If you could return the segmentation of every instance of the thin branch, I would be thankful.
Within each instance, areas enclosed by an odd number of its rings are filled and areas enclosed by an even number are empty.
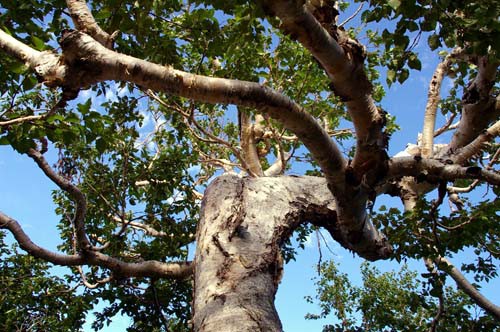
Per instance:
[[[95,289],[100,286],[104,284],[108,283],[113,280],[113,277],[112,276],[98,280],[97,279],[96,283],[92,284],[89,282],[88,281],[83,270],[81,266],[77,266],[77,269],[80,275],[82,284],[87,288],[90,289]]]
[[[425,257],[424,262],[428,270],[433,276],[437,282],[441,290],[438,296],[438,310],[432,321],[428,331],[431,332],[437,332],[438,322],[442,319],[445,312],[443,293],[443,289],[444,285],[442,280],[441,280],[438,272],[436,268],[431,259]]]
[[[496,305],[490,301],[479,292],[476,287],[470,283],[460,271],[446,258],[439,256],[435,259],[436,264],[440,270],[444,271],[454,279],[460,289],[470,296],[473,301],[488,313],[494,316],[498,320],[500,320],[500,307]]]
[[[155,306],[162,322],[164,326],[166,332],[169,332],[169,326],[168,321],[165,316],[164,316],[158,296],[155,284],[155,280],[151,280],[150,284],[152,289],[154,300]]]
[[[361,3],[353,14],[345,20],[340,24],[339,23],[339,27],[342,27],[357,16],[362,9],[364,5],[364,3]]]
[[[444,125],[436,130],[434,133],[434,137],[437,137],[444,133],[444,132],[458,128],[459,122],[453,123],[453,121],[456,117],[457,115],[457,113],[452,113],[452,114]]]
[[[87,251],[84,255],[80,254],[76,255],[66,255],[52,252],[35,244],[31,240],[21,227],[17,221],[0,212],[0,229],[6,229],[11,232],[21,248],[33,256],[57,265],[66,266],[79,266],[83,265],[98,266],[108,269],[121,276],[140,277],[168,277],[182,279],[187,277],[193,273],[193,265],[189,262],[176,262],[164,263],[156,261],[145,261],[138,263],[128,263],[95,251]]]
[[[459,179],[478,179],[486,181],[491,184],[496,185],[500,185],[500,174],[478,167],[466,167],[444,161],[432,159],[423,159],[419,157],[398,157],[390,159],[387,180],[394,179],[398,179],[405,176],[421,177],[424,180],[429,177],[431,180],[452,181]]]
[[[30,148],[27,153],[37,164],[47,177],[52,181],[62,190],[68,193],[72,198],[76,205],[74,215],[72,222],[76,228],[76,234],[80,250],[87,250],[92,248],[92,247],[85,231],[84,219],[86,218],[87,204],[85,195],[74,185],[63,177],[59,175],[53,170],[39,151]]]
[[[38,115],[22,117],[0,122],[0,127],[8,126],[22,123],[40,120],[44,120],[56,113],[58,109],[63,108],[66,104],[66,99],[62,98],[52,107],[46,112],[42,114]]]
[[[249,166],[246,160],[242,155],[239,150],[235,148],[232,144],[221,138],[209,132],[202,126],[196,120],[193,114],[186,113],[178,106],[169,105],[152,91],[148,89],[145,93],[166,108],[170,109],[183,116],[187,127],[196,139],[203,142],[210,144],[216,144],[224,146],[228,148],[240,162],[243,168],[250,174],[254,176],[258,176],[258,173],[253,173],[251,166]],[[192,125],[204,135],[209,138],[204,138],[197,134],[192,126]]]

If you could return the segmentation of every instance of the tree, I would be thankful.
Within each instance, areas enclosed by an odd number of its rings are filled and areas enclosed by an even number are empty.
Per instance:
[[[451,260],[452,255],[473,247],[478,261],[461,267],[483,282],[496,277],[499,253],[498,190],[500,175],[497,170],[500,103],[497,80],[500,46],[498,42],[500,5],[495,1],[367,1],[369,9],[345,19],[348,2],[322,1],[132,1],[34,0],[26,2],[1,1],[0,60],[2,101],[0,142],[31,158],[60,191],[54,192],[62,242],[57,253],[35,245],[13,217],[0,212],[0,227],[12,233],[19,246],[30,255],[56,265],[69,266],[84,290],[112,303],[98,319],[96,329],[118,311],[130,314],[135,322],[129,330],[158,330],[233,331],[281,331],[281,324],[273,304],[281,276],[284,262],[295,254],[288,239],[296,231],[303,240],[314,227],[324,229],[345,248],[368,260],[422,258],[435,282],[438,305],[428,328],[433,330],[446,315],[442,275],[449,275],[461,290],[494,319],[500,320],[500,309],[480,293]],[[422,37],[427,37],[429,47],[443,58],[430,82],[421,138],[401,154],[390,157],[386,150],[397,123],[381,105],[385,92],[382,76],[388,85],[406,82],[411,70],[420,70],[422,61],[414,49]],[[377,197],[388,195],[400,197],[404,210],[371,211]],[[495,192],[485,199],[468,199],[466,194],[487,187]],[[452,78],[453,88],[442,98],[440,88],[445,77]],[[448,121],[437,130],[438,108]],[[448,144],[434,144],[435,136],[449,137]],[[453,207],[449,212],[441,205],[447,196]],[[194,242],[197,246],[192,262],[188,250]],[[338,128],[349,120],[354,129]],[[368,28],[378,23],[382,32]],[[288,171],[301,172],[298,176],[285,175]]]

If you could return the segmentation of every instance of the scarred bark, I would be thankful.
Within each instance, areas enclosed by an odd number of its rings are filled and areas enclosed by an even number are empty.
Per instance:
[[[238,331],[281,331],[281,325],[274,306],[274,299],[282,271],[282,264],[280,256],[280,245],[300,223],[308,221],[318,224],[329,224],[334,234],[338,231],[335,226],[336,215],[334,201],[324,179],[312,177],[241,178],[237,176],[226,175],[218,178],[207,188],[203,202],[200,223],[198,228],[194,286],[193,322],[195,331],[234,331],[236,325]]]

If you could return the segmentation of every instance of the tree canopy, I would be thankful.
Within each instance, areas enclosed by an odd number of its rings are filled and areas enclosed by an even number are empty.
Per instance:
[[[404,267],[397,273],[382,273],[369,265],[362,266],[363,285],[357,287],[331,262],[323,263],[317,285],[321,312],[307,315],[312,319],[334,315],[339,322],[325,327],[325,331],[404,331],[454,331],[499,329],[500,308],[481,292],[481,285],[497,278],[500,253],[499,148],[500,122],[499,69],[500,61],[500,3],[496,1],[407,0],[369,1],[300,0],[248,1],[38,0],[22,1],[0,0],[0,153],[10,148],[31,161],[59,188],[52,193],[60,236],[56,253],[33,242],[14,215],[5,214],[7,207],[0,204],[0,228],[13,235],[14,246],[0,234],[0,326],[7,330],[75,330],[81,328],[85,315],[100,301],[107,304],[92,326],[99,330],[119,312],[133,319],[128,331],[226,331],[245,313],[240,331],[281,331],[273,300],[285,263],[295,257],[312,231],[326,231],[346,249],[367,260],[422,261],[428,271],[420,276]],[[426,78],[426,103],[419,114],[423,127],[406,135],[408,146],[398,153],[390,149],[391,139],[401,128],[395,114],[407,116],[386,106],[400,85],[411,84],[411,77],[423,69],[429,56],[440,58],[433,74]],[[474,259],[454,266],[454,258],[473,251]],[[53,265],[69,266],[68,272],[53,272]],[[385,197],[398,197],[398,203],[387,207]]]

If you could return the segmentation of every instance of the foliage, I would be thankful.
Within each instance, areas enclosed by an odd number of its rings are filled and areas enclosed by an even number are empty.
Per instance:
[[[4,233],[0,232],[0,329],[4,331],[76,331],[80,329],[85,321],[85,316],[95,303],[87,294],[78,295],[69,285],[71,279],[55,276],[51,271],[52,266],[43,261],[19,252],[17,245],[7,246],[4,241]]]
[[[500,43],[497,37],[500,30],[498,19],[500,12],[500,4],[496,0],[477,1],[423,0],[419,1],[399,0],[369,0],[370,8],[363,12],[362,19],[366,22],[379,22],[388,19],[396,24],[394,28],[384,28],[378,40],[384,44],[386,50],[382,64],[388,67],[387,77],[389,84],[397,80],[402,83],[409,77],[409,69],[421,70],[422,64],[414,49],[422,36],[427,36],[427,41],[431,50],[437,50],[441,48],[450,49],[456,46],[464,47],[471,53],[481,55],[487,54],[496,58],[500,57]]]
[[[404,264],[398,272],[381,272],[376,268],[368,263],[363,263],[361,267],[361,286],[354,285],[347,274],[340,272],[334,261],[322,263],[320,270],[320,275],[316,283],[318,292],[315,298],[311,297],[306,298],[307,302],[314,303],[316,299],[322,311],[318,314],[307,314],[306,319],[314,319],[334,317],[337,323],[324,326],[323,332],[348,331],[428,331],[430,324],[437,312],[438,301],[435,295],[429,291],[432,287],[432,280],[419,278],[417,273],[412,271]],[[444,291],[445,312],[437,327],[437,331],[498,331],[498,327],[492,319],[484,314],[476,315],[477,309],[466,295],[448,286]]]
[[[107,254],[127,262],[154,260],[163,262],[190,260],[199,213],[199,195],[223,168],[244,172],[239,142],[240,126],[238,114],[249,110],[223,104],[209,105],[161,93],[154,94],[140,86],[121,82],[101,82],[80,93],[79,98],[61,106],[62,92],[45,86],[24,64],[5,56],[0,58],[0,122],[33,116],[37,119],[0,127],[0,145],[10,146],[22,155],[34,147],[48,148],[56,156],[53,167],[59,175],[76,184],[86,197],[88,208],[85,225],[93,246],[99,247]],[[353,158],[355,137],[344,102],[334,95],[323,69],[305,48],[280,30],[275,19],[266,18],[258,2],[244,1],[201,0],[187,1],[106,0],[89,1],[98,24],[107,32],[119,32],[114,48],[119,52],[195,74],[256,82],[280,92],[296,102],[312,115],[339,144],[347,158]],[[70,277],[51,277],[51,266],[6,246],[0,232],[0,328],[7,330],[25,328],[26,324],[52,330],[75,330],[81,327],[85,315],[100,299],[105,306],[92,326],[97,330],[103,328],[118,314],[130,315],[133,322],[127,331],[188,331],[192,287],[190,282],[147,278],[115,278],[109,283],[100,282],[111,276],[105,268],[93,267],[80,271],[74,267]],[[471,1],[432,0],[370,0],[357,25],[342,27],[348,35],[367,43],[365,71],[372,84],[372,98],[381,110],[388,85],[407,82],[412,70],[421,70],[425,64],[416,49],[421,39],[427,39],[428,48],[444,57],[457,45],[476,55],[487,55],[492,61],[500,57],[500,3],[495,0]],[[333,263],[323,264],[321,278],[317,284],[321,313],[307,316],[313,319],[336,315],[341,322],[325,327],[325,331],[348,331],[427,330],[439,306],[438,297],[443,296],[447,311],[439,323],[439,331],[491,330],[493,322],[485,316],[471,317],[472,303],[462,292],[442,286],[443,274],[428,273],[420,278],[406,267],[397,273],[382,273],[366,264],[362,268],[363,287],[355,286]],[[457,255],[473,251],[476,259],[461,266],[478,283],[488,282],[498,276],[500,234],[498,186],[485,199],[463,198],[464,209],[451,212],[441,206],[437,209],[429,196],[421,198],[413,212],[403,213],[398,209],[385,207],[370,216],[395,246],[397,261]],[[62,0],[0,1],[0,28],[35,49],[59,51],[58,37],[73,25]],[[285,154],[289,159],[286,171],[300,174],[321,175],[317,164],[292,133],[275,120],[262,115],[262,124],[268,131],[257,143],[260,163],[267,168]],[[477,75],[477,66],[456,60],[447,74],[454,78],[452,88],[440,102],[441,115],[460,114],[462,93],[469,81]],[[65,191],[54,191],[61,240],[59,250],[72,255],[78,251],[71,218],[77,208]],[[314,228],[303,224],[294,234],[296,241],[282,242],[282,253],[286,262],[293,259]],[[385,126],[387,137],[399,129],[395,118],[388,113]],[[96,288],[71,292],[68,288],[84,281]],[[346,2],[341,2],[342,15],[353,8]],[[486,152],[493,156],[499,144],[491,144]],[[459,180],[454,185],[464,187],[471,185],[470,181]],[[61,313],[52,308],[65,308]]]

